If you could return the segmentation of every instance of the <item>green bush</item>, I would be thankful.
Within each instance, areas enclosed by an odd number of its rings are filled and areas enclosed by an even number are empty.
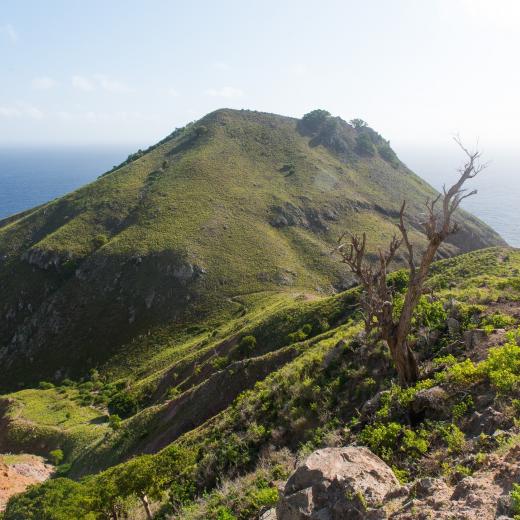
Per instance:
[[[360,155],[373,157],[375,154],[375,149],[373,143],[368,134],[362,133],[357,136],[356,141],[356,147],[357,151]]]
[[[109,426],[114,430],[118,430],[120,429],[122,424],[122,420],[120,416],[116,414],[113,414],[109,416]]]
[[[65,478],[57,478],[49,480],[38,486],[32,486],[23,494],[15,495],[9,500],[4,514],[6,519],[13,520],[90,520],[98,517],[87,515],[81,503],[86,499],[84,495],[84,488],[81,484]]]
[[[367,425],[360,434],[360,441],[365,444],[375,453],[382,457],[384,460],[389,461],[398,453],[414,458],[427,452],[429,446],[428,433],[424,430],[414,431],[408,427],[395,422],[391,422],[387,424],[376,423],[372,425]]]
[[[49,452],[50,459],[52,463],[52,464],[56,466],[60,465],[64,458],[64,454],[62,450],[60,449],[56,449]]]
[[[134,415],[138,410],[138,403],[136,397],[131,393],[127,391],[121,391],[114,395],[108,404],[108,409],[111,415],[116,414],[120,416],[121,418],[125,418]]]
[[[303,341],[308,338],[311,333],[313,328],[312,324],[306,323],[298,330],[292,333],[288,334],[288,339],[289,343],[293,343]]]
[[[399,161],[397,156],[393,150],[387,142],[386,142],[378,146],[378,151],[381,157],[395,168],[399,167]]]
[[[107,236],[103,234],[98,234],[93,240],[94,247],[97,248],[95,249],[100,248],[109,242],[109,240]]]
[[[304,115],[301,121],[301,125],[305,130],[309,132],[314,133],[318,132],[320,128],[323,124],[331,115],[328,111],[320,109],[316,109]]]
[[[510,493],[511,501],[511,505],[512,511],[515,516],[514,517],[515,520],[520,520],[520,485],[514,482],[512,489]]]
[[[237,348],[237,351],[240,356],[248,356],[252,354],[255,350],[257,343],[257,341],[255,337],[251,335],[248,335],[241,338],[240,342]]]
[[[40,389],[45,390],[54,388],[55,385],[49,382],[45,381],[41,381],[38,386],[39,386]]]
[[[218,356],[214,358],[213,358],[211,362],[211,366],[218,370],[220,370],[226,367],[229,363],[227,356]]]
[[[492,329],[497,329],[509,327],[515,324],[515,319],[511,316],[502,314],[498,312],[483,317],[482,322],[481,322],[483,326],[492,326]]]

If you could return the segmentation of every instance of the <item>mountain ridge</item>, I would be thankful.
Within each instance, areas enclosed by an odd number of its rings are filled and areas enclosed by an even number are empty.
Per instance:
[[[222,322],[240,307],[232,298],[264,291],[280,292],[303,290],[327,295],[352,285],[352,279],[329,252],[342,231],[366,231],[375,247],[389,239],[401,200],[408,199],[408,223],[413,237],[420,245],[423,239],[418,216],[423,200],[436,192],[399,161],[385,140],[358,119],[353,126],[320,110],[312,112],[300,120],[266,113],[220,109],[171,134],[147,150],[139,152],[92,183],[52,202],[0,221],[0,287],[4,295],[0,311],[5,318],[0,326],[0,360],[8,369],[9,375],[2,384],[4,389],[30,385],[47,378],[55,380],[79,376],[90,368],[102,366],[119,352],[127,352],[138,338],[166,326],[186,330],[195,323]],[[463,229],[442,249],[443,256],[504,243],[489,227],[465,213],[458,214]]]

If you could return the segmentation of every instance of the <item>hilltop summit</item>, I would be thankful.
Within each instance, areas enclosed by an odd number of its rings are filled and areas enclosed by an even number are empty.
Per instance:
[[[147,150],[131,155],[127,161],[79,190],[41,206],[0,221],[0,315],[0,362],[5,369],[0,388],[10,390],[46,379],[77,377],[126,353],[150,351],[145,338],[165,326],[181,332],[209,323],[217,323],[240,310],[238,296],[294,291],[321,294],[333,293],[352,285],[350,275],[329,252],[342,231],[366,231],[374,247],[390,239],[401,202],[406,198],[412,238],[420,244],[423,238],[419,218],[424,200],[436,193],[396,157],[388,142],[359,119],[348,123],[319,109],[299,119],[252,111],[220,109],[175,132]],[[441,251],[444,257],[484,247],[505,244],[493,230],[465,212],[458,213],[461,229]]]

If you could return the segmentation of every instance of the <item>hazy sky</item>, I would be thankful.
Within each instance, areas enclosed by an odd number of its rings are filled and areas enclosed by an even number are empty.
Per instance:
[[[403,146],[446,143],[455,131],[470,141],[477,136],[488,146],[520,147],[520,28],[520,0],[238,0],[200,1],[118,0],[0,0],[0,144],[123,143],[149,145],[174,129],[219,107],[247,108],[298,116],[318,106],[347,119],[361,117],[395,144]]]

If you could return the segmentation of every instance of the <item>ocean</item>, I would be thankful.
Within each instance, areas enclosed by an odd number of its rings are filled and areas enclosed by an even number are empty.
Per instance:
[[[520,247],[520,150],[488,150],[483,149],[483,161],[488,166],[476,177],[468,181],[466,186],[470,190],[477,189],[477,194],[463,201],[462,206],[495,229],[511,246]],[[444,183],[448,186],[452,185],[458,178],[457,168],[462,165],[464,157],[460,150],[455,146],[448,150],[420,149],[403,147],[397,151],[401,160],[416,173],[440,191]]]
[[[21,149],[0,149],[0,219],[10,215],[56,198],[94,180],[100,175],[122,161],[135,150],[136,146],[118,147],[45,148]],[[479,189],[479,194],[464,201],[464,207],[497,230],[511,246],[520,247],[520,162],[520,154],[511,152],[495,153],[488,168],[472,181],[467,187]],[[414,171],[439,190],[444,183],[452,183],[456,178],[456,168],[463,158],[456,149],[445,151],[401,147],[397,152],[401,159]]]
[[[94,180],[100,175],[123,161],[131,153],[136,150],[135,145],[126,147],[78,147],[56,148],[33,148],[29,149],[11,148],[0,148],[0,219],[51,200],[78,188]]]

